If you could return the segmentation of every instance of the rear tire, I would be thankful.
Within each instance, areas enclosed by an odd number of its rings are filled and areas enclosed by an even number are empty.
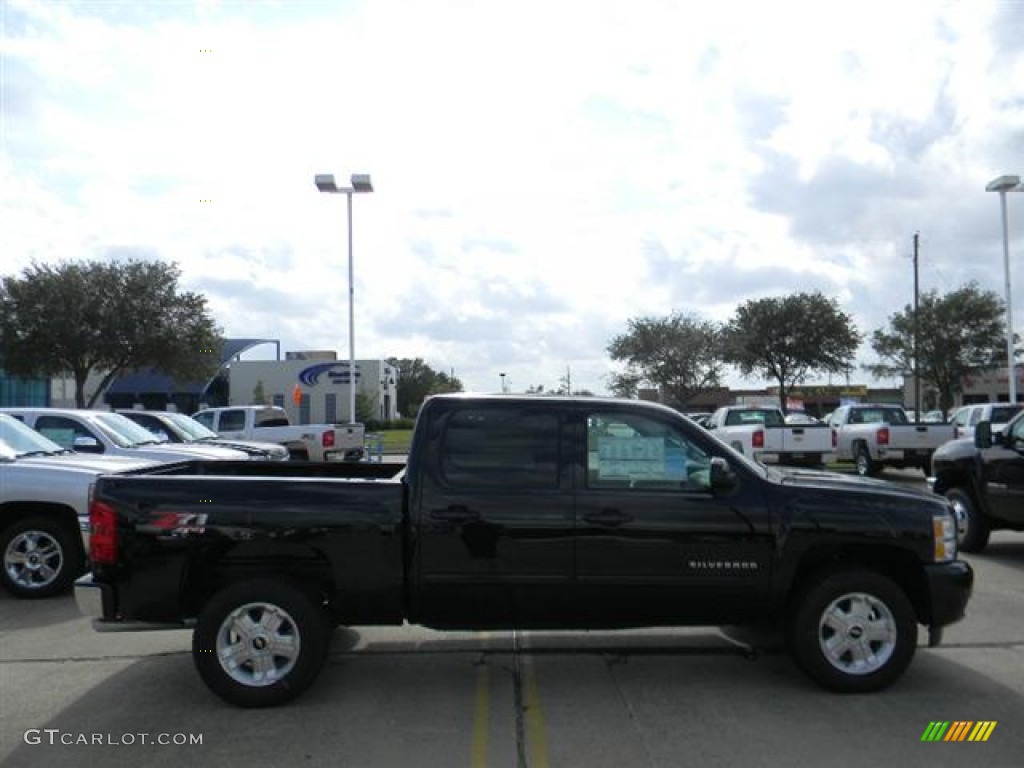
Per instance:
[[[857,474],[863,477],[875,477],[880,473],[881,465],[876,462],[871,458],[870,453],[866,445],[861,444],[858,448],[855,458],[855,461]]]
[[[890,685],[903,674],[913,657],[917,643],[917,621],[912,607],[904,591],[890,579],[874,571],[851,568],[829,573],[815,581],[803,594],[796,605],[789,628],[789,644],[796,663],[809,677],[824,688],[841,693],[859,693],[879,690]]]
[[[956,524],[958,546],[960,550],[972,553],[981,552],[987,545],[990,534],[990,528],[987,521],[981,513],[973,497],[967,490],[960,488],[953,488],[946,491],[945,496],[953,505]]]
[[[332,627],[326,613],[311,595],[294,583],[268,579],[233,583],[217,593],[202,610],[193,634],[193,659],[198,672],[211,691],[230,704],[247,708],[276,706],[290,701],[308,688],[319,674],[327,655]]]
[[[84,552],[79,533],[54,518],[42,515],[18,520],[5,528],[0,535],[0,552],[2,556],[2,568],[0,576],[4,587],[14,595],[21,598],[43,598],[65,592],[84,569]]]

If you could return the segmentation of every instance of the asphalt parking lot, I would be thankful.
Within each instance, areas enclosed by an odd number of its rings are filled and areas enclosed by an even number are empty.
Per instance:
[[[890,690],[874,695],[837,697],[811,685],[784,654],[753,650],[712,629],[574,633],[437,633],[414,627],[337,630],[326,670],[312,689],[291,705],[274,710],[246,711],[227,707],[207,691],[193,670],[187,631],[97,635],[68,596],[26,603],[0,594],[0,764],[7,766],[175,766],[197,762],[221,766],[466,766],[792,766],[1020,766],[1024,739],[1024,534],[998,533],[983,555],[967,556],[978,576],[968,618],[948,630],[941,649],[921,648],[907,675]],[[930,722],[996,722],[985,743],[921,742]],[[920,473],[887,473],[898,482],[921,483]]]

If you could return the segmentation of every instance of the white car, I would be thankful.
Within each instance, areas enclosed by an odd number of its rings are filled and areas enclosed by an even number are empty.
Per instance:
[[[80,409],[40,408],[2,408],[0,412],[7,413],[61,446],[82,453],[120,456],[166,462],[193,459],[244,460],[250,457],[244,452],[216,446],[164,443],[142,427],[123,416],[114,412]]]
[[[83,570],[88,542],[88,506],[91,487],[98,475],[151,466],[156,462],[118,457],[92,456],[74,453],[54,443],[10,416],[0,414],[0,556],[2,560],[0,583],[10,592],[19,597],[45,597],[64,591]]]

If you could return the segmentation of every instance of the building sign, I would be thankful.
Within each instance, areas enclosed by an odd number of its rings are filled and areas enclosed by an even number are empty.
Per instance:
[[[330,363],[322,363],[310,366],[300,371],[297,379],[303,384],[309,387],[313,387],[317,385],[321,377],[326,377],[328,383],[337,385],[350,383],[348,362],[332,362]],[[355,378],[358,384],[361,375],[358,367],[356,365]]]

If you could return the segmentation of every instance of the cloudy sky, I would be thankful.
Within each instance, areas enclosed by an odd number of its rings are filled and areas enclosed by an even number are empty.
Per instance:
[[[999,197],[984,188],[996,175],[1024,173],[1024,2],[682,2],[334,0],[150,2],[0,0],[2,119],[0,126],[0,273],[15,275],[31,263],[83,258],[156,258],[179,263],[184,287],[204,292],[227,336],[279,338],[284,349],[334,349],[347,358],[347,240],[344,196],[317,193],[314,174],[371,173],[375,192],[354,197],[356,357],[421,357],[438,370],[454,370],[470,390],[498,390],[503,371],[513,391],[539,384],[554,388],[569,367],[573,385],[604,393],[612,366],[604,349],[630,318],[681,311],[724,322],[744,300],[816,289],[836,298],[866,335],[913,300],[912,236],[921,232],[920,289],[950,291],[971,280],[1004,295]],[[1010,197],[1012,267],[1024,282],[1024,195]],[[1015,296],[1015,328],[1024,328],[1024,295]],[[761,385],[732,375],[733,385]],[[858,362],[874,359],[866,344]]]

